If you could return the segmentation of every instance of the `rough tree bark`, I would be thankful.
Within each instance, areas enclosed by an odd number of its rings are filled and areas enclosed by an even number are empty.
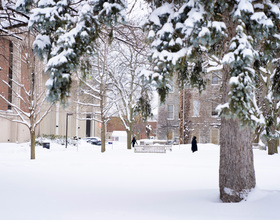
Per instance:
[[[245,199],[250,191],[254,188],[256,183],[253,159],[252,136],[252,132],[250,128],[246,127],[242,127],[238,119],[222,117],[221,120],[220,145],[220,160],[219,177],[220,199],[224,202],[239,202]],[[228,70],[224,67],[223,82],[223,103],[227,102],[228,98],[229,85],[228,84],[230,75]]]
[[[131,130],[126,130],[127,136],[127,149],[131,149],[131,146],[132,134]]]
[[[278,152],[278,141],[276,137],[270,137],[272,138],[267,138],[268,154],[269,155],[277,154]],[[272,126],[271,124],[270,130],[271,134],[277,135],[275,134],[277,134],[277,130],[276,126],[277,118],[278,118],[276,114],[273,117],[273,122],[274,122]],[[273,108],[276,109],[275,102]],[[268,112],[272,115],[274,113]]]
[[[268,155],[270,155],[277,154],[278,152],[278,143],[277,139],[272,139],[274,138],[267,140],[268,150]]]
[[[100,86],[101,96],[100,94],[101,98],[100,103],[101,119],[101,151],[102,153],[105,152],[106,148],[105,146],[107,145],[105,145],[106,139],[106,131],[105,126],[106,126],[104,114],[104,105],[106,101],[105,102],[104,95],[103,84],[101,84]]]
[[[129,107],[129,121],[128,119],[129,130],[127,130],[127,149],[131,149],[132,132],[133,122],[134,122],[133,117],[133,108],[131,104]],[[130,96],[130,102],[132,102],[132,93]]]
[[[106,135],[106,131],[105,127],[106,125],[105,120],[102,116],[101,122],[102,120],[101,127],[101,151],[102,153],[105,152],[106,148],[105,150]]]
[[[31,147],[30,145],[31,151],[31,159],[35,159],[35,131],[30,130],[30,137],[31,141],[30,139],[31,143]]]
[[[241,128],[238,119],[228,119],[222,116],[221,123],[220,152],[220,163],[219,176],[220,198],[223,202],[239,202],[246,198],[251,189],[255,187],[255,174],[253,162],[252,137],[252,131],[248,128]]]

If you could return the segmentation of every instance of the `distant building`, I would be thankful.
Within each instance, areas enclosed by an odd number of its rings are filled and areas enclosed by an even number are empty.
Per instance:
[[[113,131],[112,134],[111,140],[121,142],[125,142],[126,144],[127,139],[127,135],[126,131]]]
[[[24,85],[25,87],[29,87],[30,82],[29,81],[30,77],[27,76],[27,67],[26,63],[22,62],[22,58],[26,55],[24,54],[26,48],[22,47],[22,42],[26,43],[24,37],[0,37],[0,94],[7,100],[11,103],[15,104],[25,111],[28,111],[27,107],[24,102],[26,97],[25,98],[24,93],[16,83],[17,82]],[[1,129],[0,142],[21,142],[29,140],[30,135],[29,131],[25,125],[18,123],[12,122],[4,118],[0,118]],[[8,104],[4,99],[0,98],[0,112],[3,116],[12,114],[12,105]],[[39,82],[43,79],[41,77],[34,79]],[[15,116],[8,117],[11,119],[16,119]],[[21,98],[15,94],[21,94]]]
[[[68,104],[65,108],[58,103],[39,125],[36,131],[36,136],[47,135],[66,136],[66,121],[68,118],[68,137],[73,137],[100,136],[100,124],[92,119],[99,111],[97,107],[81,107],[73,100],[78,100],[78,98],[82,98],[74,88],[78,88],[78,81],[73,78],[71,97]],[[20,88],[14,84],[14,80],[25,85],[29,85],[26,79],[30,78],[27,70],[26,63],[24,63],[22,58],[25,54],[24,50],[27,48],[23,46],[27,35],[22,34],[21,37],[0,37],[0,92],[7,100],[20,106],[23,108],[23,100],[21,100],[16,95],[16,90]],[[0,117],[0,122],[1,126],[6,128],[1,130],[0,142],[22,142],[29,141],[30,135],[27,127],[19,123],[9,121],[9,120]],[[35,68],[42,73],[36,76],[35,83],[35,87],[45,88],[45,84],[49,76],[43,73],[43,65],[35,55]],[[0,112],[2,115],[13,111],[12,106],[8,105],[7,102],[0,98]],[[1,78],[13,87],[10,88],[1,81]],[[47,108],[48,104],[47,102],[43,108]]]
[[[219,143],[220,127],[220,119],[216,110],[217,105],[221,104],[221,95],[220,91],[221,81],[217,74],[215,73],[207,75],[209,81],[205,89],[200,95],[198,89],[192,88],[186,88],[181,91],[180,98],[180,119],[179,134],[181,143],[191,143],[192,136],[196,136],[199,143],[212,143],[217,144]]]
[[[144,123],[142,120],[136,117],[133,127],[132,135],[135,135],[137,139],[147,139],[146,126],[149,125],[151,126],[150,137],[152,138],[156,138],[157,126],[157,122],[155,121],[148,121]],[[111,117],[109,121],[107,123],[107,137],[108,139],[112,139],[114,130],[115,131],[125,131],[125,128],[120,118],[118,117]]]
[[[125,133],[125,128],[120,118],[118,117],[111,117],[109,121],[107,122],[106,127],[106,138],[110,140],[113,140],[113,132],[116,131],[124,131]]]
[[[101,123],[92,119],[94,118],[98,119],[100,111],[98,107],[86,106],[77,105],[77,101],[84,99],[85,97],[79,95],[76,88],[78,88],[78,79],[73,78],[72,84],[71,95],[69,99],[66,107],[64,107],[59,103],[57,103],[53,110],[49,113],[43,121],[40,127],[40,134],[62,136],[66,135],[66,121],[68,118],[68,137],[74,137],[74,136],[83,138],[86,137],[101,137]],[[95,100],[88,100],[89,103]]]
[[[170,86],[173,88],[169,94],[165,102],[159,104],[158,117],[158,139],[174,140],[179,139],[181,143],[190,143],[193,136],[196,136],[199,143],[212,143],[219,144],[220,126],[220,119],[215,109],[221,102],[221,96],[220,91],[221,81],[219,77],[216,73],[207,75],[208,83],[205,90],[200,94],[197,88],[186,88],[180,91],[176,82],[176,77],[173,78],[174,83]]]
[[[179,137],[179,126],[180,98],[180,92],[176,82],[176,77],[174,77],[174,79],[170,86],[171,89],[164,103],[160,103],[160,99],[159,101],[158,112],[158,124],[157,135],[158,139],[163,140],[171,140],[178,139]]]

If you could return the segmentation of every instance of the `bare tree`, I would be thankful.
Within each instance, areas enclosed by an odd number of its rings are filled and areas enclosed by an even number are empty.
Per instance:
[[[1,92],[0,94],[0,98],[6,102],[10,106],[8,111],[2,112],[0,113],[0,117],[2,117],[12,121],[18,123],[25,125],[29,130],[30,134],[31,146],[31,159],[35,159],[35,146],[36,128],[41,122],[44,118],[51,110],[54,104],[45,102],[47,94],[46,89],[42,80],[42,66],[38,65],[35,65],[36,61],[37,61],[32,51],[32,37],[29,31],[25,38],[17,44],[13,44],[13,46],[18,46],[18,49],[21,53],[18,62],[21,62],[22,70],[20,75],[10,74],[8,73],[6,79],[1,78],[2,88],[7,88],[6,90],[10,91],[10,95],[12,95],[12,98],[8,98],[9,94]]]
[[[115,103],[120,117],[126,130],[127,136],[127,149],[131,149],[131,142],[133,129],[134,119],[135,114],[140,113],[136,111],[138,101],[141,97],[146,96],[145,100],[149,99],[147,93],[150,89],[148,83],[142,71],[149,68],[149,63],[147,59],[147,49],[144,42],[145,37],[144,33],[140,31],[138,27],[135,27],[131,25],[123,25],[118,28],[118,33],[115,38],[117,40],[112,44],[113,50],[114,58],[116,66],[112,66],[110,71],[112,80],[113,80],[116,91],[119,97],[120,101]]]
[[[259,106],[261,106],[261,112],[262,110],[264,124],[257,127],[254,141],[258,142],[261,137],[267,145],[268,149],[268,154],[271,155],[278,153],[278,141],[280,137],[279,129],[280,127],[279,119],[280,115],[280,110],[279,105],[280,101],[279,90],[279,74],[280,70],[279,63],[279,59],[275,59],[271,61],[264,64],[265,68],[261,68],[257,71],[258,75],[257,86],[257,101]]]
[[[22,40],[21,34],[25,33],[28,31],[27,26],[29,17],[23,13],[19,12],[15,10],[15,1],[11,0],[0,0],[0,37],[8,37],[13,38],[17,40]],[[3,44],[0,43],[0,56],[5,57],[2,51],[4,51]],[[2,69],[0,65],[0,70]]]
[[[110,67],[115,61],[111,59],[110,55],[110,49],[109,38],[105,37],[99,42],[98,47],[99,49],[97,53],[93,53],[92,56],[88,56],[83,58],[81,65],[81,70],[77,74],[80,81],[80,92],[83,97],[76,103],[82,106],[86,106],[98,109],[95,113],[92,119],[101,123],[101,152],[105,152],[106,134],[106,124],[112,115],[112,108],[116,100],[113,91],[113,85],[112,81],[110,77]]]
[[[23,13],[16,10],[15,7],[16,1],[14,0],[0,0],[0,36],[3,37],[13,37],[19,39],[21,39],[20,34],[25,33],[28,31],[26,27],[27,27],[29,18],[29,16]]]

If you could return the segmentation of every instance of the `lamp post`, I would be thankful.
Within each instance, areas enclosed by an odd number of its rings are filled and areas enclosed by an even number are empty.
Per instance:
[[[73,113],[66,113],[66,147],[67,149],[68,139],[67,140],[68,133],[68,117],[69,115],[73,115]]]

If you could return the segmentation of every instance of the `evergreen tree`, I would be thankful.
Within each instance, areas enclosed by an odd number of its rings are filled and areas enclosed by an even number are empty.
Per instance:
[[[29,24],[30,28],[39,32],[34,43],[34,49],[41,59],[46,60],[46,71],[51,76],[47,84],[49,88],[49,99],[53,101],[61,100],[64,103],[69,95],[71,83],[71,76],[73,72],[77,70],[81,57],[85,54],[89,54],[96,49],[94,43],[99,36],[102,24],[111,26],[122,18],[122,11],[125,3],[121,0],[84,0],[80,1],[70,0],[60,0],[48,1],[40,0],[36,1],[28,0],[18,0],[17,9],[27,14],[30,14]]]
[[[202,89],[205,84],[202,76],[206,71],[205,61],[213,58],[223,65],[222,71],[223,77],[223,98],[224,104],[220,106],[222,115],[221,136],[220,187],[220,196],[223,202],[237,202],[245,198],[248,193],[255,185],[255,179],[251,141],[251,130],[245,126],[254,127],[258,125],[267,130],[273,129],[269,114],[265,117],[257,99],[256,90],[260,76],[258,76],[259,70],[268,69],[268,63],[277,58],[276,48],[279,48],[279,32],[280,6],[278,1],[237,0],[209,1],[205,0],[165,1],[156,1],[150,1],[155,9],[151,15],[147,26],[150,30],[149,36],[152,42],[153,50],[150,58],[157,64],[155,69],[158,73],[154,78],[160,82],[159,86],[162,91],[166,91],[166,85],[162,82],[176,71],[179,72],[182,85],[184,80]],[[277,92],[278,83],[274,83],[275,86],[269,87],[269,91]],[[277,77],[277,71],[268,77]],[[243,129],[239,126],[243,124]]]

